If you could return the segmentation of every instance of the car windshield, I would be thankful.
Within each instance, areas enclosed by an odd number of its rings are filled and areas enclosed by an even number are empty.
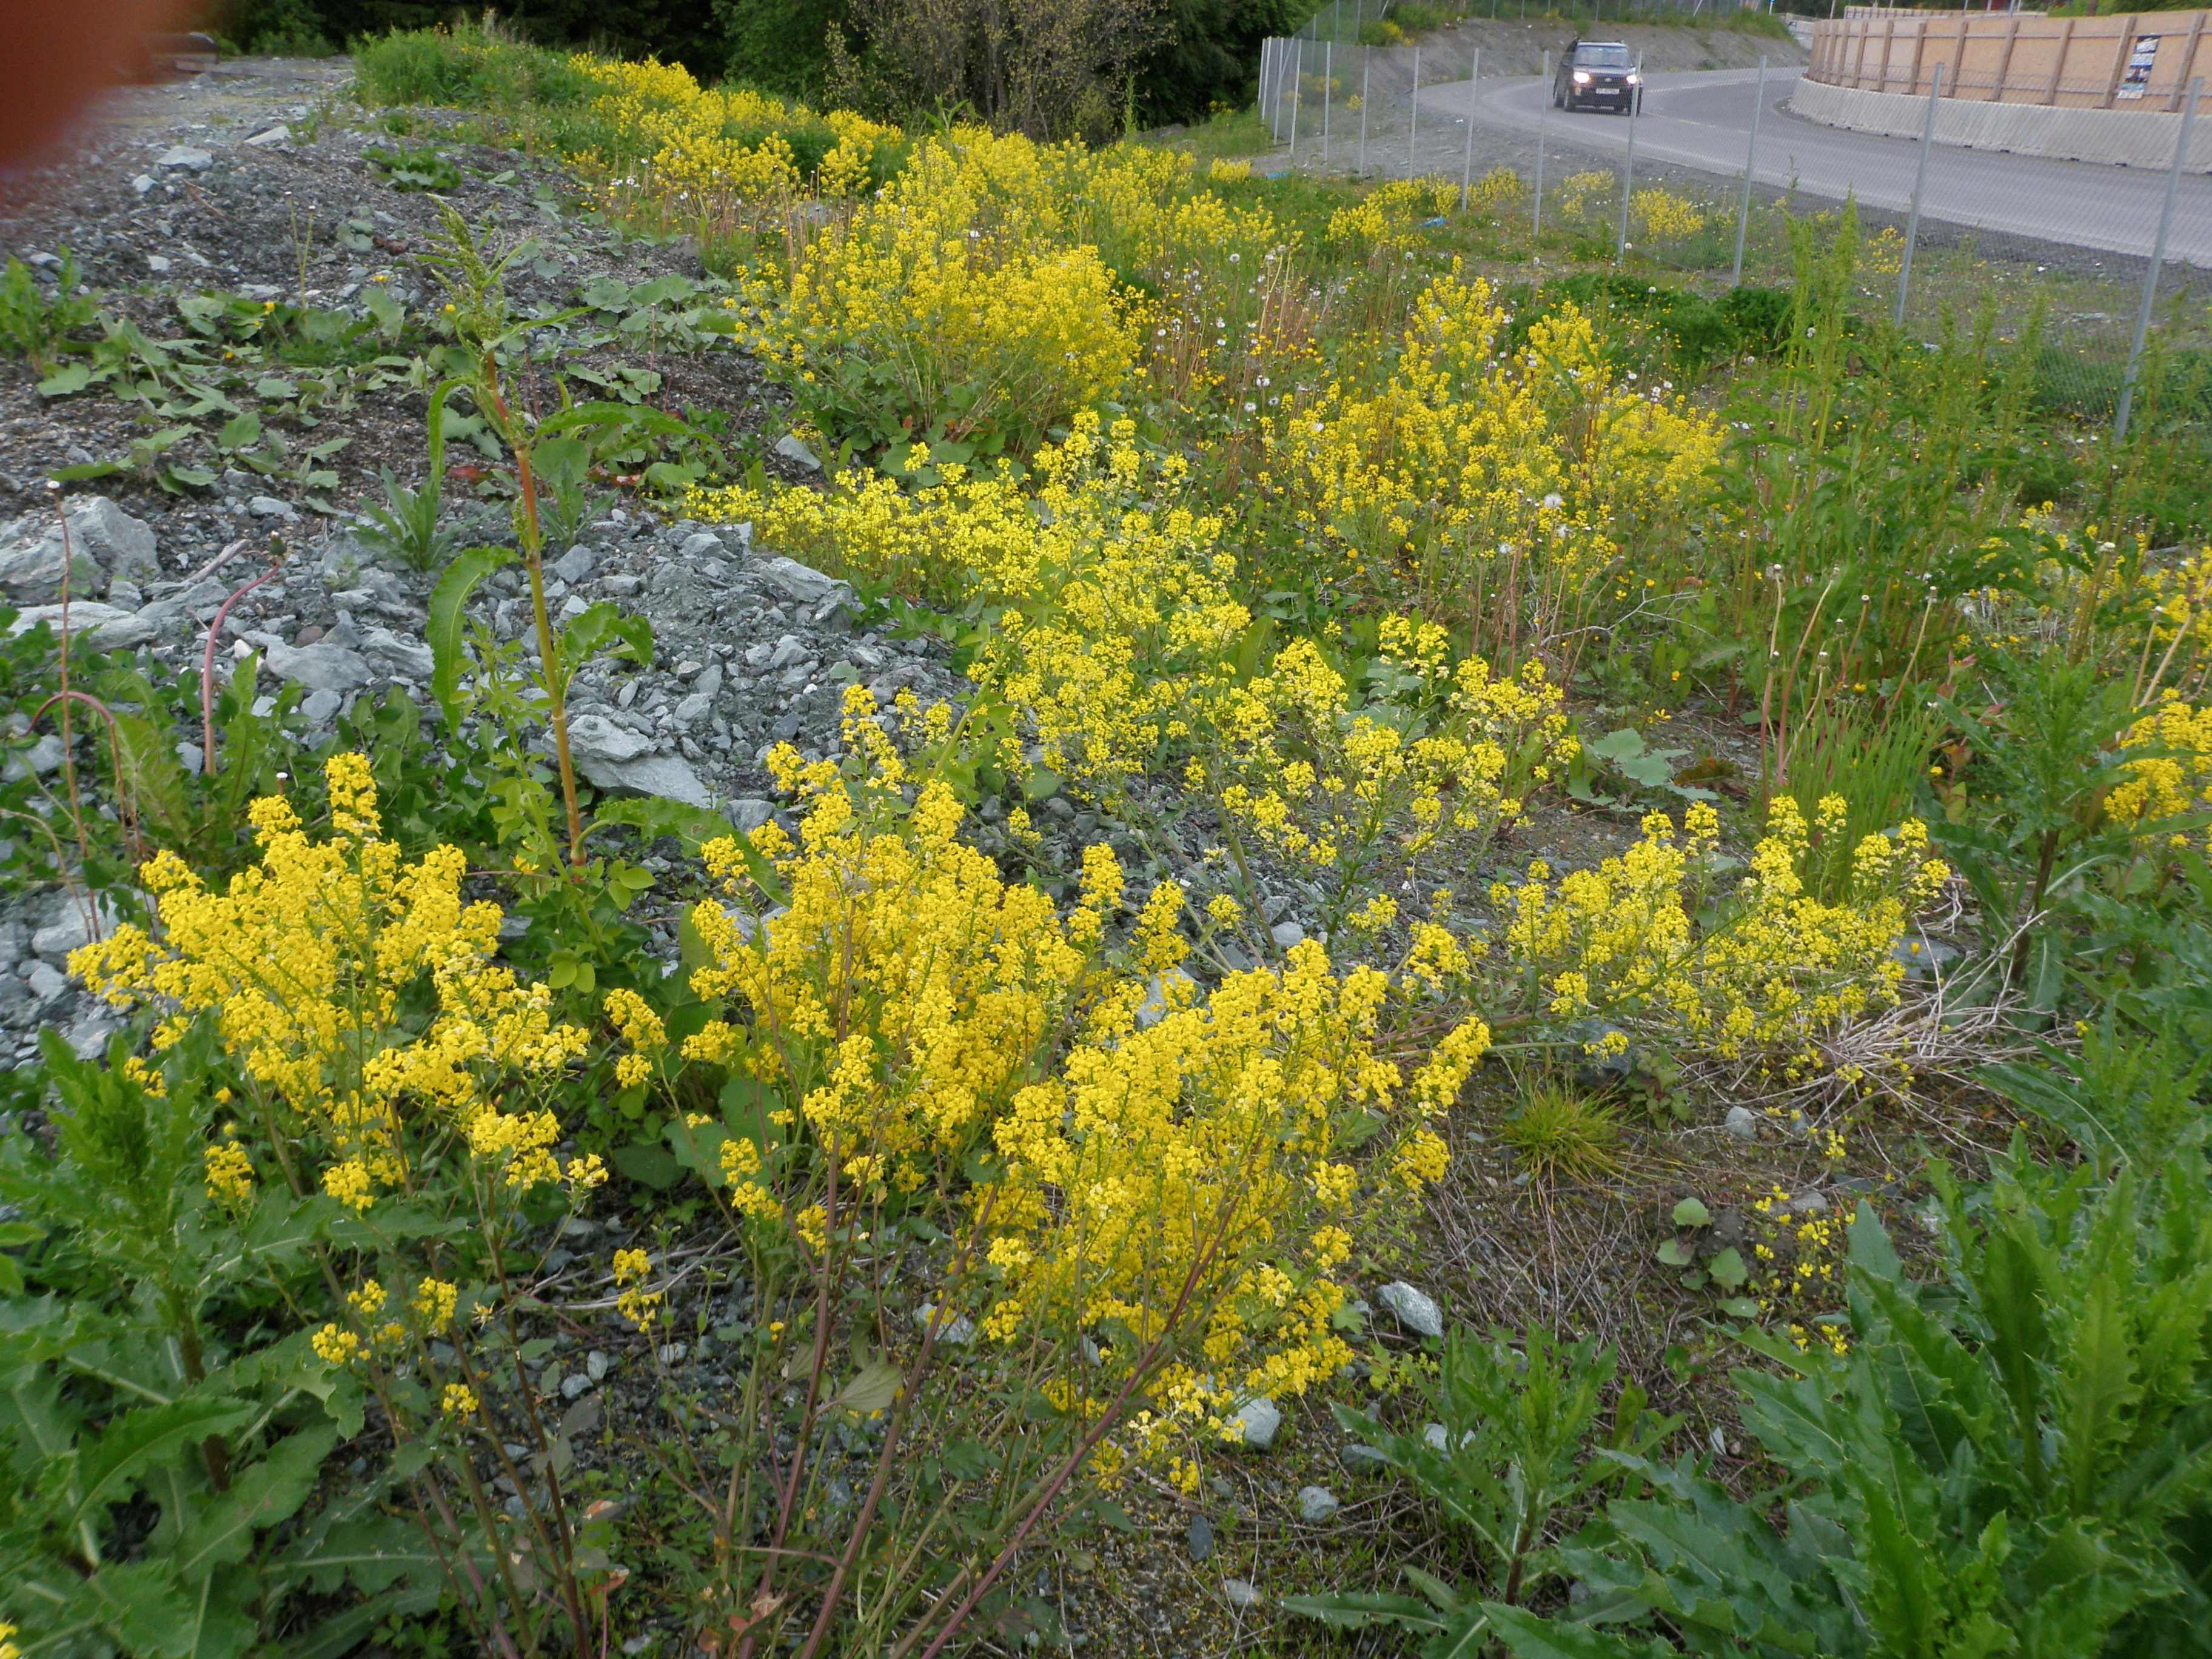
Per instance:
[[[1626,47],[1620,46],[1586,46],[1578,49],[1575,60],[1577,67],[1612,69],[1624,69],[1631,66],[1631,58]]]

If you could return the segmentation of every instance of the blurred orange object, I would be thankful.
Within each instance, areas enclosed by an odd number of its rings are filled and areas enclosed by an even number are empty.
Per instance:
[[[185,9],[178,0],[0,0],[0,166],[14,161],[56,137],[100,89],[143,76],[149,68],[149,36],[177,27]]]

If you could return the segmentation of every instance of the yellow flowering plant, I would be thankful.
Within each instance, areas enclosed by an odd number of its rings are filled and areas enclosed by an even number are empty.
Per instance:
[[[1371,391],[1339,381],[1270,422],[1268,479],[1280,509],[1328,552],[1344,580],[1469,629],[1479,650],[1514,661],[1534,655],[1555,680],[1570,678],[1594,617],[1610,606],[1623,550],[1637,530],[1691,507],[1720,452],[1718,425],[1680,397],[1635,385],[1607,360],[1589,317],[1571,304],[1536,320],[1510,351],[1508,313],[1484,281],[1468,282],[1456,265],[1418,296],[1386,385]]]
[[[524,1231],[548,1208],[580,1207],[607,1176],[598,1156],[562,1152],[566,1080],[592,1045],[588,1032],[555,1018],[552,991],[495,963],[500,909],[462,898],[463,859],[449,847],[409,861],[383,831],[374,782],[362,757],[341,752],[325,764],[331,834],[314,840],[283,797],[253,805],[259,861],[215,891],[170,854],[157,854],[141,872],[155,913],[154,932],[127,925],[73,955],[70,969],[118,1011],[150,1011],[156,1054],[202,1034],[238,1081],[224,1139],[206,1146],[203,1177],[210,1200],[235,1212],[254,1208],[262,1176],[307,1230],[335,1305],[307,1341],[335,1389],[368,1391],[397,1437],[430,1449],[422,1519],[454,1550],[498,1539],[498,1556],[530,1561],[552,1588],[550,1604],[528,1614],[577,1625],[589,1596],[576,1569],[573,1528],[556,1474],[532,1483],[504,1448],[517,1437],[544,1450],[558,1437],[519,1358],[529,1257],[517,1253]],[[511,1515],[491,1499],[473,1459],[486,1450],[538,1498]],[[499,1622],[492,1584],[456,1585],[489,1625]],[[523,1607],[510,1564],[495,1576]]]
[[[750,1451],[736,1458],[715,1518],[723,1598],[757,1610],[803,1584],[792,1615],[814,1613],[813,1638],[847,1618],[872,1639],[942,1638],[957,1626],[1083,1472],[1109,1483],[1129,1461],[1165,1467],[1181,1449],[1228,1437],[1243,1401],[1304,1392],[1351,1358],[1339,1331],[1352,1225],[1364,1206],[1398,1202],[1442,1176],[1447,1149],[1434,1127],[1488,1042],[1480,1021],[1455,1030],[1409,1080],[1376,1051],[1392,981],[1371,968],[1339,975],[1315,942],[1200,995],[1185,974],[1181,890],[1165,881],[1132,907],[1121,864],[1104,846],[1085,850],[1080,893],[1064,912],[957,839],[963,809],[938,777],[914,772],[864,690],[848,700],[843,766],[781,751],[770,763],[811,804],[796,841],[772,824],[704,848],[724,893],[692,913],[703,954],[692,988],[728,1012],[677,1045],[625,1003],[612,1010],[655,1073],[672,1085],[687,1062],[725,1073],[722,1118],[686,1117],[676,1138],[747,1244],[762,1341],[805,1387],[795,1429],[801,1450],[857,1399],[884,1419],[875,1478],[830,1573],[793,1564],[839,1546],[818,1541],[819,1474]],[[930,1609],[915,1579],[848,1610],[842,1598],[860,1564],[962,1534],[954,1496],[898,1505],[898,1450],[921,1408],[999,1436],[1001,1490],[1017,1495],[969,1534],[981,1573]],[[914,1311],[900,1308],[888,1283],[905,1237],[951,1236]],[[848,1332],[886,1346],[842,1389],[831,1372]],[[996,1380],[981,1400],[945,1373],[953,1350]],[[763,1507],[773,1523],[749,1538],[739,1520]],[[767,1410],[757,1365],[745,1411]],[[772,1643],[782,1613],[750,1634]]]
[[[1789,797],[1778,797],[1742,878],[1725,890],[1717,884],[1717,816],[1709,805],[1692,805],[1679,827],[1662,812],[1646,816],[1641,838],[1625,853],[1555,879],[1543,860],[1532,861],[1522,881],[1493,883],[1488,895],[1495,920],[1486,936],[1454,932],[1445,914],[1415,923],[1405,974],[1434,991],[1465,994],[1498,1031],[1535,1028],[1602,1054],[1620,1054],[1634,1040],[1728,1060],[1757,1059],[1792,1079],[1823,1070],[1821,1042],[1851,1021],[1897,1002],[1906,969],[1895,953],[1910,922],[1949,878],[1949,866],[1929,854],[1929,831],[1917,819],[1863,840],[1853,855],[1850,891],[1838,902],[1826,904],[1808,892],[1802,875],[1809,831]]]

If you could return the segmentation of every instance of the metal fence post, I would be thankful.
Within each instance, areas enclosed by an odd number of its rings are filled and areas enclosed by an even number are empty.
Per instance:
[[[1541,203],[1544,182],[1545,144],[1545,117],[1549,106],[1548,96],[1550,82],[1549,53],[1547,50],[1540,54],[1540,77],[1544,101],[1540,101],[1532,220],[1532,258],[1535,257],[1534,242],[1540,233]]]
[[[1767,57],[1762,53],[1759,60],[1757,88],[1747,154],[1744,179],[1731,276],[1731,287],[1739,286],[1741,282],[1759,123],[1763,107],[1763,88]]]
[[[2130,418],[2136,377],[2154,307],[2179,180],[2188,151],[2193,124],[2203,83],[2201,76],[2191,82],[2154,245],[2118,398],[2114,428],[2115,444],[2124,440]]]
[[[1893,327],[1903,327],[1912,263],[1935,118],[1943,77],[1943,64],[1935,64],[1910,210],[1905,242],[1901,258],[1899,277],[1893,312]]]
[[[1640,52],[1634,70],[1635,84],[1631,87],[1629,118],[1631,123],[1623,177],[1617,246],[1616,264],[1625,264],[1632,188],[1634,144],[1643,88]]]
[[[1295,167],[1297,136],[1302,93],[1303,36],[1294,39],[1291,68],[1291,118],[1289,137],[1290,165]]]
[[[1415,176],[1418,128],[1418,95],[1419,88],[1419,68],[1420,49],[1418,44],[1413,50],[1412,88],[1409,96],[1408,179]]]
[[[1476,93],[1479,86],[1480,47],[1473,48],[1470,69],[1469,91],[1467,106],[1465,142],[1463,156],[1462,206],[1462,213],[1468,210],[1471,198],[1471,171],[1475,119]]]
[[[1330,109],[1333,88],[1333,52],[1334,38],[1324,46],[1324,85],[1323,127],[1322,146],[1322,161],[1325,167],[1330,156]],[[1333,16],[1331,24],[1334,29],[1334,20]]]
[[[1365,156],[1368,111],[1370,98],[1372,49],[1362,46],[1363,64],[1360,131],[1358,143],[1357,176],[1363,179],[1365,175]]]

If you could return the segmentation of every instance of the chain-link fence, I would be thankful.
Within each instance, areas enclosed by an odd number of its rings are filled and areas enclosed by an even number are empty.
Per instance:
[[[1808,155],[1804,125],[1783,118],[1792,70],[1656,77],[1640,114],[1571,114],[1553,106],[1548,55],[1539,74],[1485,75],[1480,48],[1453,41],[1376,48],[1320,35],[1267,41],[1259,78],[1259,112],[1277,141],[1273,167],[1363,179],[1421,179],[1429,212],[1482,214],[1534,256],[1565,252],[1578,261],[1662,267],[1714,283],[1790,284],[1794,224],[1817,241],[1850,200],[1860,215],[1862,303],[1929,337],[1991,312],[2002,338],[2036,328],[2039,392],[2087,422],[2126,426],[2134,383],[2169,410],[2179,400],[2212,426],[2212,180],[2178,171],[2043,162],[2035,174],[2007,174],[2015,159],[1917,140],[1850,135]],[[1694,82],[1733,87],[1734,178],[1720,169],[1710,131],[1701,137],[1706,165],[1691,168],[1667,137],[1667,94]],[[2212,95],[2201,95],[2192,122],[2212,123]],[[2022,221],[2062,231],[2063,238],[2023,234]]]
[[[1416,0],[1410,6],[1402,0],[1331,0],[1316,10],[1294,37],[1313,42],[1389,46],[1396,23],[1416,13],[1420,28],[1462,20],[1628,24],[1656,16],[1723,20],[1739,9],[1739,0]]]

